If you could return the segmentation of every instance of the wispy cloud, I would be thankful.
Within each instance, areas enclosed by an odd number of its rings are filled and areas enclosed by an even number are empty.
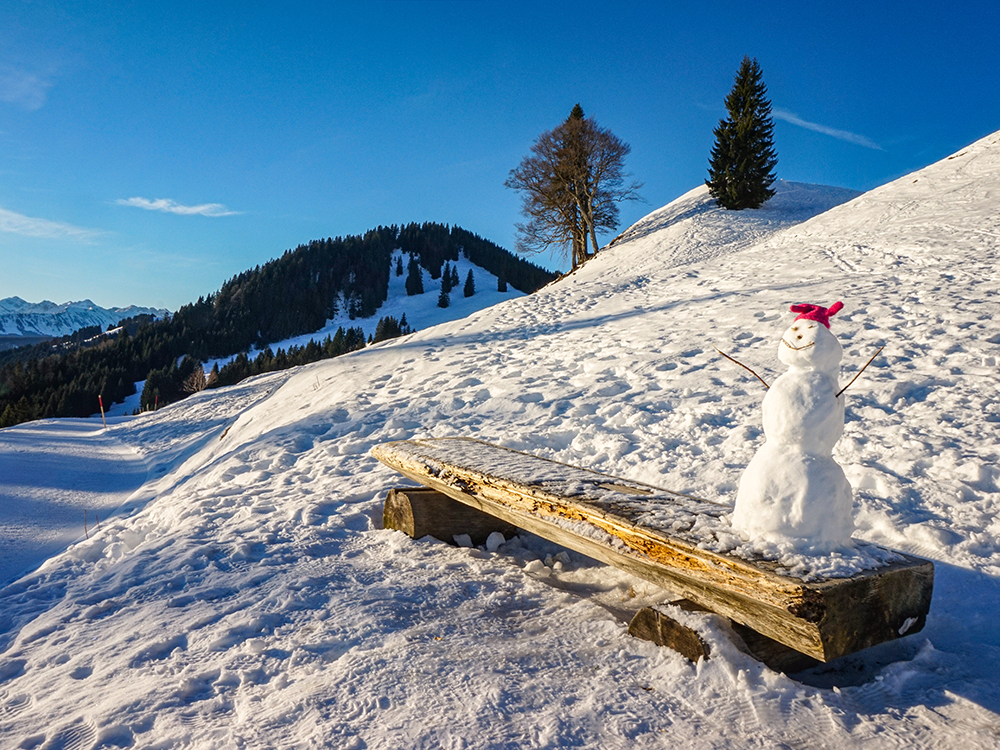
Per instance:
[[[0,208],[0,231],[30,237],[49,239],[73,239],[89,241],[105,233],[99,230],[75,226],[70,224],[38,218],[28,216]]]
[[[882,147],[867,137],[847,131],[826,126],[804,120],[794,113],[776,107],[772,112],[774,118],[848,142],[875,150],[885,151]]]
[[[126,248],[127,252],[123,252],[121,262],[130,268],[139,271],[143,271],[151,269],[161,269],[167,267],[174,269],[200,269],[219,266],[219,262],[211,260],[207,255],[194,256],[157,250],[144,247],[135,246]]]
[[[139,196],[126,199],[120,199],[115,202],[119,205],[130,206],[152,211],[158,211],[183,215],[199,215],[213,217],[239,215],[241,212],[231,210],[222,204],[211,203],[189,206],[180,204],[170,199],[160,199],[150,200]]]
[[[48,90],[53,86],[52,81],[47,77],[8,66],[0,66],[0,101],[16,105],[30,111],[38,110],[45,104]]]

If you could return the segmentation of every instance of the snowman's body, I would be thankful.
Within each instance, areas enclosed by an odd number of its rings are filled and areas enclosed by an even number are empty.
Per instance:
[[[732,520],[734,529],[749,538],[782,544],[791,542],[798,550],[822,553],[848,545],[854,528],[852,490],[841,467],[833,460],[832,451],[844,430],[844,396],[837,396],[839,367],[843,349],[824,323],[813,320],[796,320],[779,342],[779,359],[790,367],[770,387],[762,403],[765,442],[747,467],[741,479]]]

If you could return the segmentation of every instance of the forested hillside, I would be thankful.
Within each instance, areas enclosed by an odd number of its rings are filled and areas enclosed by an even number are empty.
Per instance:
[[[98,394],[107,405],[135,393],[134,382],[150,379],[156,384],[156,394],[150,389],[149,400],[164,404],[205,386],[193,376],[203,360],[226,357],[317,330],[340,310],[353,318],[373,317],[387,296],[392,250],[400,248],[437,279],[445,262],[458,260],[459,254],[526,294],[551,281],[555,275],[466,230],[433,223],[401,226],[378,227],[361,235],[315,240],[284,253],[281,257],[231,278],[216,292],[180,308],[171,318],[147,322],[132,333],[124,328],[113,337],[96,338],[85,345],[80,336],[0,353],[0,428],[34,419],[58,416],[87,416],[95,412]],[[278,365],[289,366],[337,355],[365,345],[351,329],[328,341],[279,359]],[[234,372],[252,374],[253,368],[235,368],[219,384],[233,382]],[[267,369],[278,366],[272,360]]]

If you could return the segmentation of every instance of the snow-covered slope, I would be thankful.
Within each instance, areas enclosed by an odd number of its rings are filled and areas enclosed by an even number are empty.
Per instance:
[[[632,264],[633,253],[649,258],[661,269],[688,263],[703,261],[748,248],[782,229],[795,225],[822,213],[859,195],[856,191],[839,188],[781,181],[775,184],[776,195],[757,211],[721,211],[708,197],[707,187],[702,185],[635,223],[614,240],[616,265]]]
[[[0,336],[36,337],[40,336],[55,337],[71,334],[84,327],[99,326],[104,330],[126,318],[144,314],[162,317],[169,312],[165,310],[133,306],[105,309],[88,300],[58,304],[48,301],[29,303],[18,297],[10,297],[0,300]]]
[[[424,293],[408,296],[406,289],[406,273],[397,276],[394,269],[390,274],[387,298],[372,317],[351,319],[346,312],[347,304],[338,304],[338,313],[320,330],[271,344],[273,350],[290,346],[301,346],[312,340],[320,341],[327,335],[333,336],[338,328],[360,327],[366,336],[375,335],[378,320],[390,315],[398,321],[404,317],[411,330],[419,330],[464,317],[481,309],[525,295],[509,285],[506,292],[498,292],[498,277],[461,256],[457,261],[448,261],[448,266],[457,269],[460,284],[449,293],[449,305],[440,307],[441,279],[434,280],[426,269],[420,268]],[[402,260],[405,269],[410,255],[398,249],[390,257],[390,268],[395,269],[398,260]],[[474,292],[469,298],[463,294],[468,273],[473,274]],[[206,363],[206,370],[211,370],[211,363]]]
[[[338,359],[241,383],[111,427],[104,436],[135,450],[148,466],[148,480],[101,530],[0,591],[0,745],[14,747],[219,747],[452,748],[995,747],[1000,725],[1000,405],[996,223],[988,207],[1000,188],[1000,137],[994,135],[957,157],[811,218],[848,195],[787,184],[768,210],[735,214],[714,208],[699,190],[650,216],[580,271],[538,292]],[[924,631],[796,677],[776,674],[741,652],[737,636],[712,615],[690,616],[711,647],[711,658],[695,666],[670,651],[628,638],[614,611],[663,598],[653,587],[529,537],[512,539],[494,553],[408,538],[381,528],[381,498],[402,480],[367,455],[375,443],[416,436],[468,435],[727,503],[760,440],[761,385],[713,351],[716,345],[771,379],[780,370],[775,349],[793,302],[833,303],[846,302],[832,327],[845,348],[844,383],[882,343],[887,349],[849,390],[847,428],[835,454],[854,484],[859,537],[931,557],[937,564],[936,596]],[[58,427],[24,425],[0,449],[0,463],[51,460],[22,435]],[[76,481],[53,460],[32,486],[2,485],[10,498]],[[75,438],[65,438],[59,458],[70,466],[90,465],[72,459]]]
[[[784,246],[807,246],[825,253],[835,265],[845,271],[885,272],[909,264],[924,266],[954,266],[959,273],[967,259],[974,267],[981,260],[988,261],[1000,240],[1000,179],[1000,135],[993,134],[931,166],[864,194],[851,203],[825,213],[783,234],[781,239]],[[986,263],[982,270],[988,274],[984,290],[989,291],[989,281],[1000,278],[1000,263]]]

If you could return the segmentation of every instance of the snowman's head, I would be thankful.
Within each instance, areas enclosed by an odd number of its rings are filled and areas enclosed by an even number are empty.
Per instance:
[[[839,366],[842,355],[842,348],[836,337],[825,326],[815,321],[797,320],[785,331],[779,344],[779,360],[790,367],[827,371],[834,370]]]
[[[834,371],[838,368],[842,355],[842,348],[839,342],[829,329],[829,318],[844,306],[839,301],[827,309],[814,305],[793,305],[790,310],[801,313],[783,335],[779,345],[779,360],[790,367],[826,371]]]

